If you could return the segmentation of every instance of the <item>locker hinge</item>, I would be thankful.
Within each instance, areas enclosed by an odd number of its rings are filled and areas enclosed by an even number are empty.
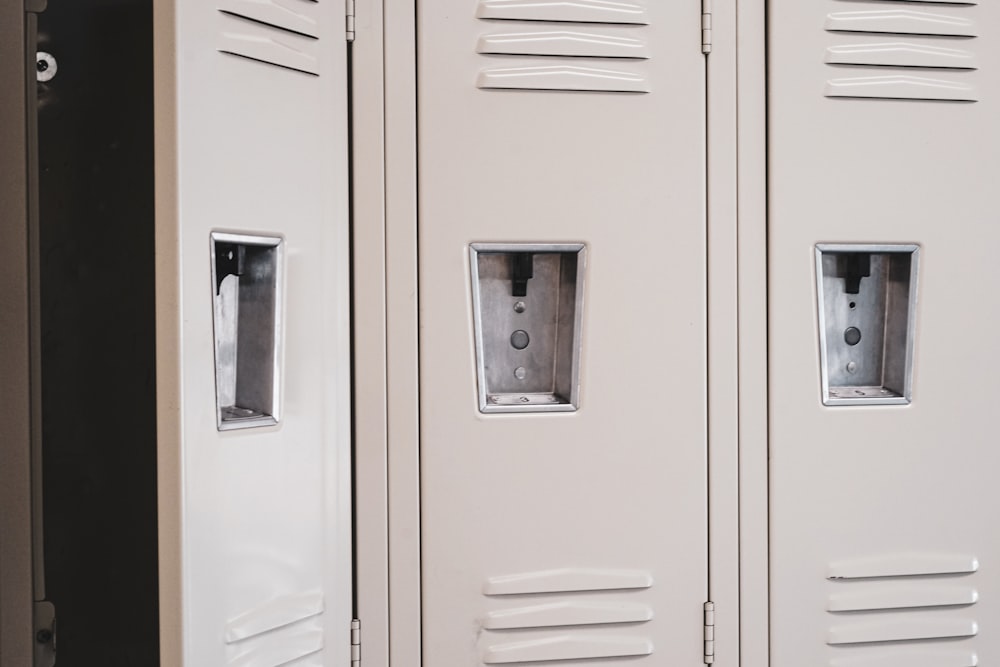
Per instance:
[[[715,610],[714,603],[710,601],[704,604],[703,612],[704,616],[704,664],[713,664],[715,659]]]
[[[360,620],[354,619],[351,623],[351,667],[359,667],[361,662]]]
[[[34,667],[53,667],[56,663],[56,655],[57,643],[55,606],[49,601],[43,600],[34,602],[34,663]]]
[[[355,0],[345,0],[346,22],[346,39],[349,44],[355,41],[355,10]]]
[[[709,54],[712,50],[712,41],[713,37],[712,30],[712,0],[701,0],[702,5],[701,26],[702,54]]]

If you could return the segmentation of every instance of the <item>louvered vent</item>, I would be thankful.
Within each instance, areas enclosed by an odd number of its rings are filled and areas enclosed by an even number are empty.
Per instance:
[[[324,597],[320,591],[309,591],[301,593],[279,596],[246,611],[226,623],[223,636],[226,647],[227,667],[245,667],[251,665],[262,667],[275,667],[321,654],[324,644],[323,616],[324,608]]]
[[[567,568],[532,572],[491,578],[484,584],[483,593],[496,602],[496,608],[488,612],[482,622],[481,657],[484,664],[536,663],[540,661],[622,658],[636,659],[653,654],[653,643],[649,637],[635,633],[634,627],[653,619],[653,609],[642,601],[641,592],[652,587],[652,575],[642,571]],[[638,597],[625,601],[612,594],[633,590]],[[616,628],[629,627],[628,633]]]
[[[962,644],[978,634],[978,623],[971,612],[980,597],[973,580],[980,564],[973,556],[902,554],[855,560],[832,564],[828,577],[830,582],[827,609],[833,618],[828,633],[827,643],[838,650],[830,664],[834,667],[919,667],[935,665],[954,667],[976,667],[977,657],[974,648]]]
[[[318,52],[320,33],[317,2],[313,0],[222,0],[219,7],[222,25],[218,38],[219,42],[218,51],[224,54],[235,56],[293,71],[318,76],[319,72]]]
[[[866,67],[871,69],[857,75],[832,78],[826,83],[826,97],[876,98],[972,102],[978,99],[970,71],[978,69],[976,54],[968,48],[971,39],[978,37],[977,25],[969,11],[977,4],[976,0],[889,0],[864,9],[856,2],[851,2],[849,10],[832,12],[826,17],[825,30],[851,41],[828,46],[825,63],[838,69]]]
[[[503,66],[483,68],[477,79],[478,88],[489,89],[591,91],[644,93],[650,90],[646,70],[641,63],[650,57],[643,27],[649,24],[646,6],[637,2],[593,0],[479,0],[477,16],[492,28],[479,38],[477,52],[485,55],[511,57]]]

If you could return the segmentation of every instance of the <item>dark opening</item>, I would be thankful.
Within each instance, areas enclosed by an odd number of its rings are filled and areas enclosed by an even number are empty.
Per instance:
[[[56,605],[58,666],[147,667],[159,665],[156,482],[152,1],[148,0],[49,0],[47,10],[39,15],[39,50],[53,54],[56,74],[38,88],[40,224],[44,566],[46,598]]]

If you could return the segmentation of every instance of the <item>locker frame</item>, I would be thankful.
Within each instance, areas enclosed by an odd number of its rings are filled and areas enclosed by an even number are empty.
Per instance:
[[[766,667],[769,663],[769,501],[768,437],[769,433],[768,370],[767,167],[766,46],[767,27],[766,0],[743,0],[737,4],[735,69],[736,103],[736,169],[738,232],[739,424],[739,607],[740,663],[742,667]]]
[[[420,655],[419,406],[411,400],[418,392],[416,273],[416,69],[414,4],[398,0],[385,0],[361,8],[356,19],[357,37],[353,47],[354,254],[367,260],[355,266],[354,315],[356,366],[356,504],[358,612],[364,627],[365,659],[379,665],[414,664]],[[768,664],[767,603],[767,422],[766,197],[765,16],[765,1],[717,0],[713,8],[714,47],[708,62],[708,94],[713,102],[708,115],[709,365],[709,428],[710,596],[718,611],[716,664],[762,666]]]
[[[31,485],[30,335],[28,237],[27,215],[29,203],[27,152],[27,74],[25,59],[27,51],[24,2],[8,2],[0,6],[0,85],[4,89],[5,102],[0,109],[0,217],[7,222],[0,224],[0,308],[4,314],[0,319],[0,338],[5,342],[0,348],[0,401],[4,407],[4,417],[0,422],[0,504],[5,510],[0,513],[0,665],[30,665],[32,660],[32,564]]]

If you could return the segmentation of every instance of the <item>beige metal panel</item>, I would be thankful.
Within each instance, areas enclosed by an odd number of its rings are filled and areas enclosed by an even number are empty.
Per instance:
[[[768,501],[767,346],[767,199],[766,178],[765,6],[764,0],[741,1],[737,5],[737,75],[738,233],[739,323],[739,453],[740,664],[744,667],[765,667],[768,663]]]
[[[825,30],[827,13],[839,11],[843,3],[781,0],[770,5],[769,48],[769,180],[771,499],[771,648],[773,665],[912,664],[912,653],[948,652],[947,664],[989,664],[1000,658],[1000,636],[990,622],[1000,614],[1000,536],[994,530],[998,464],[994,417],[1000,393],[995,382],[1000,356],[995,340],[1000,304],[993,296],[1000,229],[995,223],[995,191],[1000,172],[1000,131],[996,123],[1000,102],[996,73],[1000,65],[1000,7],[994,4],[940,6],[933,9],[978,38],[934,38],[932,46],[974,52],[979,70],[905,70],[907,76],[938,79],[972,90],[974,102],[825,97],[827,80],[896,75],[900,71],[836,66],[823,62],[827,48],[849,41],[843,34]],[[814,248],[817,243],[914,243],[920,246],[912,404],[908,405],[822,406]],[[828,609],[828,599],[846,591],[874,598],[889,581],[911,600],[926,599],[904,610],[842,612]],[[975,589],[978,602],[944,607],[933,602],[958,583]],[[924,46],[929,38],[894,34],[891,39]],[[865,11],[870,5],[852,2],[852,10]]]
[[[710,598],[715,604],[715,666],[736,667],[739,663],[739,485],[738,353],[737,170],[736,2],[716,0],[712,8],[713,48],[707,60],[708,84],[707,148],[708,152],[708,396],[710,575]]]
[[[626,655],[636,664],[700,664],[702,657],[702,607],[707,591],[705,302],[704,72],[698,3],[645,3],[649,25],[634,29],[650,46],[649,61],[569,63],[575,67],[620,70],[644,79],[650,93],[477,90],[479,73],[507,67],[565,65],[564,61],[476,54],[477,38],[497,25],[476,17],[473,3],[419,4],[420,238],[421,504],[424,665],[498,664],[589,657],[595,666],[616,664]],[[586,243],[579,411],[547,414],[482,414],[478,410],[469,251],[470,242]],[[537,603],[580,602],[634,602],[651,606],[653,618],[645,623],[584,625],[514,630],[484,630],[487,615]],[[536,593],[490,594],[491,579],[508,577],[536,582]],[[600,591],[609,578],[638,575],[648,576],[652,585]],[[557,78],[554,86],[588,90]]]
[[[350,661],[351,579],[349,304],[347,175],[346,52],[342,5],[323,3],[298,7],[318,21],[319,40],[218,11],[215,6],[188,0],[156,5],[157,355],[161,576],[164,665],[274,664],[341,665]],[[212,230],[283,236],[285,270],[279,280],[282,379],[280,421],[272,426],[220,432],[217,428],[213,326],[213,288],[209,238]],[[290,60],[271,60],[269,44],[281,44],[313,59],[319,76],[289,68]],[[229,45],[240,42],[239,56]]]
[[[177,126],[177,67],[176,2],[154,3],[154,93],[155,217],[157,328],[157,504],[160,647],[161,663],[165,665],[184,665],[183,526],[182,459],[182,423],[177,417],[182,400],[180,365],[181,324],[175,314],[165,319],[159,311],[168,307],[175,311],[180,306],[180,227],[175,224],[159,224],[160,220],[177,221],[179,217]]]
[[[0,364],[0,403],[3,407],[3,417],[0,421],[0,533],[0,666],[31,665],[33,644],[32,636],[31,489],[30,439],[31,435],[29,339],[27,126],[25,20],[23,2],[0,3],[0,85],[5,100],[0,106],[0,226]]]
[[[355,472],[355,565],[357,614],[362,623],[363,656],[366,664],[384,667],[388,666],[389,608],[388,552],[389,545],[388,522],[386,339],[384,101],[382,3],[373,2],[356,4],[355,40],[352,46],[352,238],[354,259],[352,270],[352,323],[353,333]]]
[[[390,665],[406,667],[419,664],[421,646],[419,445],[417,292],[417,177],[415,9],[412,0],[384,0],[384,10],[386,185],[386,296],[387,324],[389,521],[390,525],[389,581]]]

